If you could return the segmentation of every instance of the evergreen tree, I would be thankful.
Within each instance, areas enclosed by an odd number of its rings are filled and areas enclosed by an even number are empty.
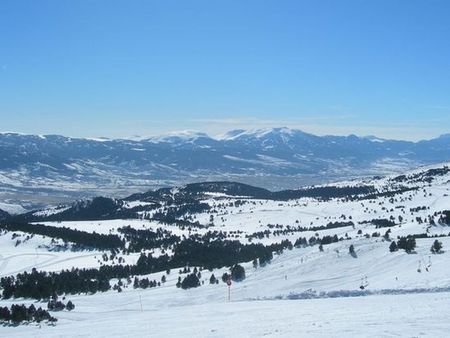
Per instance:
[[[181,288],[183,289],[187,289],[191,288],[198,287],[200,286],[200,282],[196,274],[194,273],[193,273],[186,276],[181,283]]]
[[[256,257],[253,261],[253,266],[256,270],[258,266],[258,260]]]
[[[231,276],[232,280],[237,282],[241,281],[245,279],[245,270],[241,265],[237,264],[231,268]]]
[[[400,237],[397,244],[398,248],[403,249],[408,253],[410,253],[415,249],[416,245],[416,241],[414,237],[408,236],[406,237]]]
[[[72,311],[75,307],[76,306],[72,303],[73,302],[69,300],[69,301],[66,306],[66,308],[68,311]]]
[[[353,258],[357,258],[357,255],[353,244],[352,243],[349,247],[349,253]]]
[[[415,238],[411,237],[410,236],[407,240],[406,245],[406,250],[409,254],[410,253],[414,250],[416,246],[416,242]]]
[[[0,321],[9,321],[11,319],[11,315],[10,311],[8,307],[0,307]]]
[[[387,242],[390,238],[391,229],[388,229],[385,233],[383,237]]]
[[[437,254],[441,253],[442,246],[443,248],[442,242],[441,242],[437,240],[436,239],[431,247],[431,251],[433,254]]]
[[[392,241],[389,247],[390,252],[393,252],[398,251],[398,247],[396,242],[394,241]]]

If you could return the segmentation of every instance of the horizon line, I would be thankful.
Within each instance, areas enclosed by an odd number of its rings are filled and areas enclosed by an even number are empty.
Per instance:
[[[230,129],[224,133],[220,133],[213,135],[204,131],[196,129],[175,130],[159,133],[149,134],[145,136],[139,135],[133,135],[122,137],[90,136],[74,136],[66,135],[63,133],[32,133],[13,131],[0,131],[0,135],[10,135],[31,136],[42,137],[55,136],[73,139],[81,139],[100,142],[123,140],[136,142],[147,141],[154,139],[162,139],[172,137],[179,137],[194,138],[203,136],[217,141],[226,140],[228,134],[239,131],[241,135],[246,133],[250,134],[260,132],[267,132],[284,129],[293,132],[300,132],[309,135],[319,137],[341,137],[346,138],[354,136],[363,139],[378,139],[384,141],[395,141],[416,143],[438,139],[450,135],[450,133],[443,133],[430,138],[426,138],[415,140],[385,138],[374,135],[360,135],[353,133],[342,135],[333,134],[329,133],[321,135],[315,133],[307,132],[298,128],[292,128],[284,126],[278,127],[254,128],[240,128]],[[237,135],[228,137],[230,139],[239,135],[238,133]]]

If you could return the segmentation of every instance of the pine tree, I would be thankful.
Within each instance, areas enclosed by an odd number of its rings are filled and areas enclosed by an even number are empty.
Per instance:
[[[72,311],[75,307],[76,306],[72,303],[73,302],[69,300],[69,301],[66,306],[66,308],[68,311]]]
[[[193,273],[186,276],[181,283],[181,288],[183,289],[187,289],[196,287],[200,286],[200,282],[196,274],[194,273]]]
[[[241,265],[237,264],[233,266],[231,270],[231,276],[232,280],[238,282],[244,280],[246,276],[245,275],[245,270]]]
[[[253,266],[256,270],[258,266],[258,260],[256,257],[253,261]]]
[[[415,249],[416,245],[416,241],[414,237],[409,236],[407,237],[400,237],[397,244],[398,248],[403,249],[408,253],[410,253]]]
[[[431,250],[430,250],[433,254],[437,254],[441,253],[441,250],[443,246],[441,241],[435,240],[432,246],[431,245]]]
[[[407,245],[406,250],[409,254],[411,252],[415,249],[416,245],[416,241],[415,238],[411,237],[410,236],[407,240]]]
[[[349,248],[349,253],[352,257],[356,258],[357,257],[354,246],[352,243]]]
[[[396,242],[395,241],[391,242],[391,243],[389,247],[390,252],[393,252],[398,251],[398,247]]]

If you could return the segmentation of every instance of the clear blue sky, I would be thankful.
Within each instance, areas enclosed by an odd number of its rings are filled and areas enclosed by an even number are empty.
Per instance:
[[[306,1],[231,1],[165,1],[1,0],[0,5],[0,130],[30,133],[55,133],[73,136],[96,136],[119,137],[157,134],[172,130],[195,129],[215,134],[230,129],[287,126],[319,134],[375,134],[383,137],[413,139],[428,138],[450,132],[450,1],[446,0]]]

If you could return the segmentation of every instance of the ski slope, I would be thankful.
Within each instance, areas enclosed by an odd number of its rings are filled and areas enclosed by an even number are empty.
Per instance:
[[[213,285],[207,284],[211,272],[205,271],[201,273],[205,284],[197,289],[183,290],[174,287],[179,274],[173,269],[163,287],[146,290],[127,288],[121,293],[111,291],[94,295],[68,296],[77,306],[73,312],[56,312],[59,320],[56,327],[33,325],[0,328],[8,336],[60,337],[66,334],[79,337],[127,336],[131,335],[155,337],[165,336],[174,337],[182,335],[203,337],[248,336],[256,337],[261,335],[288,336],[342,337],[351,335],[364,336],[419,336],[444,337],[450,328],[446,318],[449,314],[450,279],[448,254],[433,255],[429,271],[417,272],[417,258],[428,255],[429,239],[420,242],[417,255],[409,255],[403,252],[390,254],[383,243],[361,243],[357,250],[358,258],[351,257],[346,250],[346,245],[332,245],[323,252],[318,252],[317,247],[310,250],[294,249],[274,258],[271,264],[254,270],[250,263],[244,265],[248,274],[245,281],[231,285],[231,301],[227,301],[227,288],[225,284]],[[349,291],[359,291],[360,279],[364,275],[368,276],[368,293],[353,297]],[[159,280],[162,273],[148,276]],[[212,271],[219,277],[223,269]],[[450,246],[450,241],[445,241],[443,247]],[[18,301],[2,301],[1,305]]]
[[[263,238],[252,238],[250,242],[267,244],[304,237],[336,235],[344,240],[323,246],[323,252],[316,246],[293,248],[275,256],[269,265],[255,268],[251,262],[245,262],[246,280],[232,285],[230,302],[226,283],[208,284],[211,273],[219,278],[228,268],[201,271],[202,286],[194,289],[184,290],[175,287],[178,278],[186,275],[173,268],[169,274],[160,272],[143,277],[160,281],[164,274],[168,280],[159,287],[147,289],[136,289],[130,284],[120,293],[112,291],[90,295],[81,294],[68,296],[76,305],[75,311],[54,313],[58,320],[56,326],[32,324],[15,327],[6,326],[0,327],[0,335],[7,337],[122,337],[126,336],[147,337],[224,337],[228,336],[245,337],[277,336],[290,337],[399,337],[446,337],[450,331],[450,268],[450,227],[439,223],[417,222],[418,217],[427,220],[429,216],[450,209],[450,173],[436,178],[431,182],[403,182],[403,186],[418,187],[393,196],[383,196],[365,200],[346,201],[338,199],[320,201],[312,198],[284,201],[259,200],[253,199],[235,207],[235,202],[241,198],[212,194],[204,199],[215,210],[188,215],[203,224],[210,224],[208,228],[183,229],[177,226],[146,220],[121,220],[54,222],[45,222],[46,225],[106,234],[117,233],[119,228],[128,225],[136,229],[152,229],[163,228],[181,236],[191,233],[203,234],[209,231],[224,231],[232,233],[234,239],[249,243],[249,235],[266,230],[286,229],[290,226],[311,227],[339,221],[352,221],[355,225],[329,229],[286,232],[280,235],[271,234]],[[36,267],[38,270],[57,271],[74,267],[98,267],[101,263],[102,251],[54,251],[61,243],[52,242],[49,238],[37,235],[27,239],[28,235],[18,232],[13,240],[11,232],[0,235],[0,276],[7,276]],[[382,237],[389,228],[391,239],[412,234],[446,235],[437,239],[443,243],[443,254],[432,254],[429,249],[436,238],[416,238],[417,246],[411,255],[403,251],[389,252],[390,241]],[[0,306],[16,303],[34,304],[45,307],[45,303],[24,299],[0,300]],[[378,229],[371,219],[395,219],[396,226]],[[140,256],[136,254],[119,254],[127,264],[134,264]],[[382,187],[392,184],[392,176],[371,182]],[[349,254],[349,245],[354,245],[356,257]],[[428,168],[410,172],[411,176]],[[372,236],[377,231],[381,236]]]

